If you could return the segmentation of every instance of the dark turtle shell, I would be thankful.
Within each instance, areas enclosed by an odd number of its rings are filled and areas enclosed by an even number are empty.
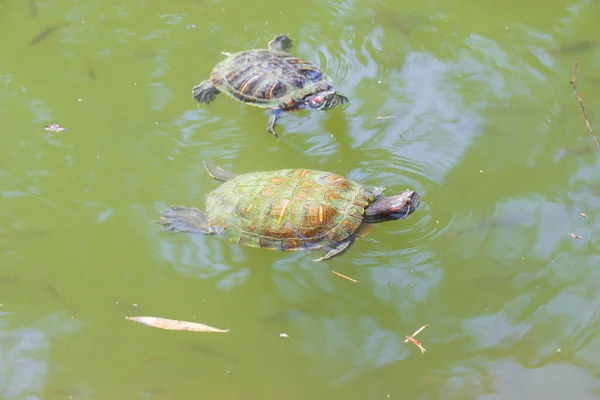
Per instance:
[[[227,54],[227,58],[215,66],[210,78],[213,85],[220,91],[241,102],[265,108],[282,109],[292,108],[301,100],[310,95],[333,88],[331,82],[318,67],[311,63],[286,52],[267,50],[251,50],[232,54]]]
[[[270,249],[295,250],[317,248],[337,243],[354,233],[361,224],[365,208],[376,199],[373,194],[358,183],[333,173],[306,169],[287,169],[276,171],[250,173],[236,176],[208,194],[206,202],[206,216],[215,233],[221,233],[234,242],[250,246]]]

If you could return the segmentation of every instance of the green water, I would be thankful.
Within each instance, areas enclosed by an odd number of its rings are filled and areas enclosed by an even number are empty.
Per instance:
[[[600,128],[600,48],[599,1],[561,2],[422,1],[270,2],[183,0],[169,2],[93,0],[64,2],[0,1],[0,325],[0,399],[596,399],[600,397],[600,259],[596,234],[599,228],[600,186],[598,155],[570,84],[574,61],[579,61],[578,87],[594,127]],[[381,224],[343,256],[314,264],[315,252],[276,252],[240,246],[214,236],[170,235],[157,230],[159,211],[173,204],[202,207],[204,195],[219,185],[201,168],[206,159],[240,172],[300,167],[336,172],[370,185],[385,185],[389,194],[411,188],[420,193],[422,205],[409,219]],[[293,52],[322,66],[352,103],[343,109],[285,114],[278,124],[279,142],[266,132],[268,112],[220,97],[208,106],[197,106],[190,88],[208,77],[221,52],[261,47],[279,33],[289,33],[295,44]],[[125,320],[132,315],[148,315],[199,322],[232,330],[225,334],[161,331]],[[428,351],[424,354],[403,338],[425,324],[431,324],[417,337]],[[64,22],[58,29],[31,45],[35,35]],[[43,126],[56,123],[68,130],[48,133]],[[356,284],[330,273],[334,270],[358,280]]]

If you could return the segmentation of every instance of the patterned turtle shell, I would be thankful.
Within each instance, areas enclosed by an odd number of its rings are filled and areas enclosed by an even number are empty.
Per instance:
[[[215,233],[223,234],[231,241],[249,246],[281,250],[313,249],[337,243],[353,234],[361,224],[365,208],[375,199],[374,194],[365,189],[358,183],[333,173],[306,169],[289,169],[269,172],[260,172],[244,174],[227,181],[206,196],[206,216]]]
[[[311,94],[334,89],[332,83],[328,77],[324,75],[318,67],[311,63],[286,52],[265,49],[263,50],[252,50],[231,54],[226,53],[228,57],[216,65],[213,70],[210,79],[215,88],[241,102],[264,108],[279,109],[283,110],[296,106],[298,102]]]

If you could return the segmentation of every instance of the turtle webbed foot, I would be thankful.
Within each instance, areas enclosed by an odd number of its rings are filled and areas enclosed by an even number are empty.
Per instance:
[[[355,237],[352,235],[347,238],[334,245],[330,246],[329,251],[323,256],[317,259],[312,261],[323,261],[339,255],[347,251],[355,241]]]
[[[277,134],[274,129],[277,120],[282,111],[278,109],[274,110],[272,110],[270,118],[269,118],[267,130],[276,138],[278,139],[279,138]]]
[[[338,93],[336,94],[338,98],[338,103],[343,106],[349,103],[350,101],[347,97]]]
[[[161,212],[161,217],[158,223],[162,225],[161,230],[167,232],[177,233],[182,232],[204,234],[210,234],[214,233],[211,228],[205,215],[199,210],[195,208],[188,208],[180,206],[173,206],[170,208]]]
[[[205,103],[207,104],[214,100],[219,93],[220,93],[209,80],[206,80],[194,87],[193,86],[192,93],[194,98],[200,103]]]

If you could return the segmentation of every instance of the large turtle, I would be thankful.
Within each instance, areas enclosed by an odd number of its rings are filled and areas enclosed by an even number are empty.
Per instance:
[[[278,138],[274,130],[275,123],[281,112],[308,109],[326,110],[349,101],[346,97],[336,92],[330,79],[315,65],[288,52],[292,46],[292,42],[287,35],[278,35],[268,45],[268,49],[257,49],[235,53],[221,53],[228,56],[213,68],[211,77],[193,88],[193,97],[200,103],[210,103],[221,92],[240,102],[272,110],[268,123],[268,131]]]
[[[349,249],[356,237],[362,237],[370,232],[372,223],[407,218],[419,206],[419,195],[411,190],[390,196],[382,196],[385,187],[367,187],[334,173],[307,169],[289,169],[236,175],[217,166],[204,162],[205,167],[212,178],[226,182],[206,196],[206,215],[197,209],[174,206],[162,212],[160,222],[162,231],[225,235],[229,240],[248,246],[282,250],[295,250],[323,248],[327,253],[315,261],[327,260]]]

